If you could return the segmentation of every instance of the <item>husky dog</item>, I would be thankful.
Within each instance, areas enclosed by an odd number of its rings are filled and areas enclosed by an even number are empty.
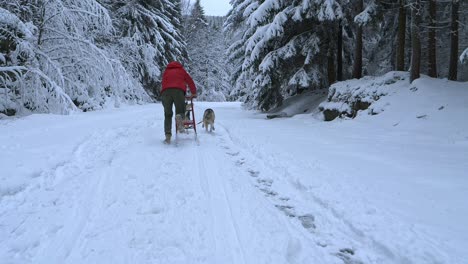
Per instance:
[[[210,108],[209,108],[205,110],[203,117],[203,122],[202,127],[204,127],[205,128],[207,132],[211,132],[216,129],[214,127],[215,115],[214,111]],[[210,125],[210,128],[207,127]]]

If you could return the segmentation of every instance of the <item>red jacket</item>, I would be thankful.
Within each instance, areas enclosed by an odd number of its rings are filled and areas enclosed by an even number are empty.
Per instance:
[[[186,86],[188,85],[190,89],[192,95],[196,94],[196,88],[195,84],[190,76],[179,62],[170,62],[167,66],[163,74],[162,83],[162,88],[161,93],[163,93],[166,89],[171,88],[175,88],[180,89],[186,92]]]

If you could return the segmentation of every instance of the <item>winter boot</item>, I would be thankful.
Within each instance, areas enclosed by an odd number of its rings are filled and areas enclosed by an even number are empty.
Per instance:
[[[171,134],[165,134],[165,138],[164,143],[166,144],[170,144],[171,140]]]

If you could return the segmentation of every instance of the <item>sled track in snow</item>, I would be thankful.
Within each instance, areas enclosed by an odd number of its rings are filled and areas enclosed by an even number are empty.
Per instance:
[[[21,262],[44,263],[66,263],[80,245],[83,236],[83,232],[89,225],[97,211],[105,191],[108,179],[108,172],[103,170],[111,164],[116,153],[123,148],[130,133],[138,133],[138,129],[120,128],[112,130],[104,130],[87,137],[75,147],[68,159],[60,162],[48,169],[41,172],[20,192],[16,193],[8,199],[1,201],[6,213],[14,213],[21,222],[13,230],[9,231],[11,235],[19,238],[33,236],[33,243],[12,247],[9,252],[12,256],[24,258]],[[10,207],[16,210],[8,211]],[[40,227],[39,230],[31,230]],[[35,217],[30,217],[33,213]]]
[[[229,248],[233,249],[230,255],[236,260],[232,263],[246,263],[245,254],[242,244],[239,237],[239,228],[235,216],[232,211],[232,203],[226,193],[226,188],[224,182],[221,182],[219,178],[215,177],[212,177],[213,174],[207,171],[206,160],[209,155],[211,160],[211,153],[206,152],[201,155],[195,155],[198,161],[198,176],[200,179],[201,185],[207,187],[205,191],[209,200],[211,217],[216,232],[214,240],[216,251],[221,250],[221,246],[219,246],[218,240],[226,231],[222,226],[232,231],[227,233],[234,237],[229,238],[233,245]],[[219,200],[219,204],[213,205],[213,199]],[[219,170],[219,167],[214,166],[213,170]],[[225,221],[219,221],[215,218],[220,218]],[[216,260],[217,263],[221,263],[221,260]]]
[[[82,235],[83,230],[86,228],[102,199],[108,177],[108,173],[99,170],[103,164],[111,164],[116,151],[121,147],[122,139],[128,137],[128,129],[121,129],[114,131],[108,131],[101,134],[94,134],[87,140],[78,146],[72,159],[67,163],[59,168],[66,172],[74,171],[75,177],[69,179],[73,184],[72,188],[77,187],[83,190],[79,195],[72,200],[73,204],[74,212],[66,217],[62,228],[57,232],[57,236],[47,246],[46,252],[54,252],[56,256],[47,256],[41,263],[45,263],[49,261],[58,262],[69,257],[73,252]],[[60,173],[57,169],[53,174],[55,178]],[[61,184],[62,179],[57,179],[60,181],[55,184]],[[87,175],[87,178],[82,179],[82,175]]]

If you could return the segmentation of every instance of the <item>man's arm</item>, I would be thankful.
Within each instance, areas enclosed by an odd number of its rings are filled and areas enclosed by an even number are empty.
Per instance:
[[[196,97],[196,86],[193,80],[189,74],[185,71],[185,81],[188,85],[190,89],[192,95]]]

